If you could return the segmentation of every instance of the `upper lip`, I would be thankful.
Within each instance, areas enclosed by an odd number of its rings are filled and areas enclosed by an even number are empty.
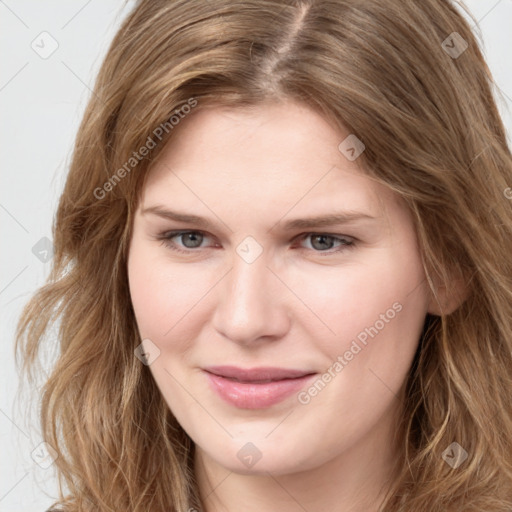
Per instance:
[[[236,379],[243,382],[266,381],[272,381],[302,377],[314,373],[310,371],[304,370],[269,367],[260,367],[245,369],[233,366],[212,366],[204,368],[204,370],[210,373],[223,377]]]

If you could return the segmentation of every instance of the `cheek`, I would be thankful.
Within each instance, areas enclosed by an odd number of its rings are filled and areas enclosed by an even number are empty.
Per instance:
[[[383,252],[372,255],[371,261],[350,266],[334,268],[317,273],[312,280],[309,276],[297,276],[297,283],[301,283],[303,299],[311,308],[329,329],[331,340],[351,338],[378,322],[377,327],[382,329],[381,315],[385,316],[384,321],[390,319],[392,323],[399,324],[405,316],[415,315],[420,316],[426,311],[427,305],[425,287],[421,285],[424,278],[420,260],[411,255],[406,256],[392,252]],[[407,310],[407,315],[400,314],[397,309]]]
[[[317,393],[315,389],[309,389],[303,397],[305,404],[309,400],[328,414],[333,410],[345,421],[355,426],[353,432],[363,431],[386,415],[390,408],[399,403],[397,399],[408,373],[417,348],[426,313],[427,303],[421,261],[409,252],[388,251],[373,258],[373,263],[348,273],[345,278],[333,283],[335,289],[340,290],[337,296],[332,291],[331,304],[324,311],[326,320],[337,334],[320,342],[328,361],[326,365],[329,382],[324,391]],[[333,419],[333,427],[329,434],[336,444],[338,422]]]
[[[321,320],[308,321],[311,339],[317,339],[318,345],[331,361],[346,353],[353,367],[366,367],[370,364],[386,364],[389,359],[401,360],[407,365],[407,359],[413,356],[424,323],[428,302],[423,270],[419,256],[411,247],[400,246],[400,250],[376,252],[365,264],[345,268],[331,269],[324,277],[317,275],[315,280],[302,276],[303,300]]]
[[[197,313],[200,302],[218,279],[214,273],[209,283],[207,272],[201,272],[186,264],[171,263],[165,256],[165,252],[157,251],[148,244],[134,242],[130,249],[130,256],[128,262],[128,270],[130,293],[138,327],[142,339],[149,338],[153,341],[162,349],[179,351],[193,334],[191,321]]]

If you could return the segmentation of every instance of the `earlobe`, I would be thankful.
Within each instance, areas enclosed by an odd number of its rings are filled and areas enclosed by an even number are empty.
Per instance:
[[[455,311],[467,298],[469,290],[466,280],[460,275],[450,280],[448,284],[441,284],[434,279],[434,285],[436,290],[435,294],[431,292],[431,296],[428,307],[428,313],[439,316],[448,315]]]

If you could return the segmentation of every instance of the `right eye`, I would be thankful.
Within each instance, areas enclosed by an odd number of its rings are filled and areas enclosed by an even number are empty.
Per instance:
[[[192,252],[199,247],[201,243],[207,235],[205,232],[194,230],[180,230],[176,231],[169,231],[159,234],[158,239],[162,241],[162,244],[169,248],[178,252]],[[173,240],[175,238],[181,239],[184,249]],[[184,245],[185,244],[190,244],[190,246]]]

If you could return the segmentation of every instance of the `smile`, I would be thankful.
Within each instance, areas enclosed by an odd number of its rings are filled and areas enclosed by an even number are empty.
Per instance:
[[[295,377],[288,377],[246,380],[212,373],[208,371],[204,371],[209,383],[211,389],[226,402],[238,408],[245,409],[261,409],[270,407],[284,400],[294,394],[299,392],[303,388],[314,378],[316,374],[312,373]]]

